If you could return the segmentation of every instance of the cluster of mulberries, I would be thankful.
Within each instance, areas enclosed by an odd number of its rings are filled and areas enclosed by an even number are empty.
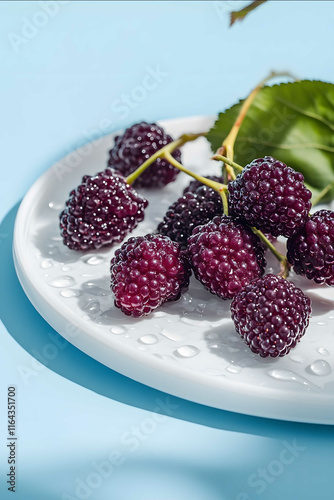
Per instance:
[[[266,263],[263,243],[255,233],[254,228],[271,238],[282,236],[287,238],[287,259],[295,272],[321,284],[334,285],[334,212],[322,210],[310,216],[311,192],[305,187],[303,175],[274,158],[268,156],[252,161],[227,187],[229,215],[224,215],[221,194],[197,181],[192,181],[180,197],[168,209],[155,234],[130,238],[116,251],[111,263],[111,288],[115,298],[115,305],[127,315],[138,317],[149,314],[166,301],[177,300],[188,285],[191,272],[212,293],[224,300],[231,299],[231,314],[237,331],[252,351],[263,357],[284,356],[298,343],[307,328],[311,311],[310,301],[301,290],[285,278],[270,274],[264,275]],[[108,168],[95,176],[85,176],[79,186],[72,191],[60,218],[60,226],[64,244],[74,250],[90,250],[121,242],[144,217],[144,211],[148,203],[127,181],[126,177],[153,154],[173,140],[160,126],[143,122],[130,127],[122,136],[117,136],[109,155]],[[175,179],[178,171],[165,160],[157,159],[134,183],[136,187],[162,187]],[[180,162],[182,155],[177,149],[172,155]],[[215,182],[223,183],[223,177],[208,177]]]

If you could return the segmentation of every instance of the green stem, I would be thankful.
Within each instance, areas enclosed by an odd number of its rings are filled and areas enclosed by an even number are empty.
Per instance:
[[[202,176],[193,172],[179,162],[173,157],[172,157],[170,153],[165,151],[164,156],[173,166],[199,181],[200,182],[220,193],[223,191],[227,191],[227,186],[225,185]]]
[[[289,274],[290,265],[287,260],[286,256],[280,253],[276,248],[262,232],[254,227],[251,227],[253,233],[257,235],[260,239],[267,247],[277,259],[280,263],[281,267],[281,273],[282,277],[287,278]]]
[[[312,206],[314,206],[318,204],[321,200],[334,186],[334,181],[333,181],[327,185],[312,201]]]
[[[212,158],[212,159],[217,161],[221,161],[232,167],[239,172],[242,172],[243,168],[242,166],[238,164],[224,156],[219,154],[215,154]]]
[[[153,162],[159,158],[163,157],[166,152],[169,153],[173,152],[176,149],[182,146],[188,142],[193,141],[202,136],[206,136],[206,131],[201,133],[193,134],[184,134],[179,138],[171,142],[159,150],[155,153],[149,158],[139,167],[126,178],[127,184],[132,184]]]

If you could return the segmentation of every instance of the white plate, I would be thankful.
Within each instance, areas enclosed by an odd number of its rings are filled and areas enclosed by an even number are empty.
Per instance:
[[[14,255],[17,273],[25,292],[40,314],[64,337],[81,350],[111,368],[138,381],[176,396],[218,408],[253,415],[296,421],[334,424],[334,418],[334,294],[332,289],[318,286],[307,280],[299,278],[293,280],[312,298],[313,314],[307,333],[298,346],[285,358],[263,359],[253,354],[234,331],[229,312],[229,301],[223,301],[210,294],[193,277],[188,292],[177,302],[164,305],[150,316],[142,319],[130,319],[114,307],[109,288],[109,263],[115,248],[83,254],[69,250],[62,244],[58,227],[58,216],[71,189],[76,187],[84,174],[93,174],[104,169],[113,134],[86,146],[69,155],[52,167],[36,181],[23,200],[17,216],[14,237]],[[189,178],[181,173],[176,181],[162,190],[143,191],[150,201],[145,219],[130,236],[145,234],[155,229],[167,208],[181,193]],[[203,174],[217,173],[218,164],[209,160],[210,150],[206,140],[202,138],[183,147],[183,161],[189,167]],[[184,132],[197,132],[208,129],[213,118],[197,117],[161,122],[167,131],[175,137]]]

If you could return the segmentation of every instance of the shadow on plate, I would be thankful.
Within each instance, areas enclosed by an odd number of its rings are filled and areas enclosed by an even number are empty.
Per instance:
[[[14,223],[19,204],[16,204],[3,220],[0,227],[0,239],[1,257],[0,262],[1,278],[0,285],[1,289],[0,316],[2,321],[10,335],[29,353],[50,369],[62,376],[90,390],[117,401],[136,407],[151,411],[155,409],[157,404],[156,400],[167,398],[166,394],[130,379],[108,368],[82,352],[66,341],[50,327],[34,308],[26,296],[17,278],[12,257],[12,244]],[[216,409],[171,396],[169,400],[174,406],[173,417],[210,427],[244,433],[285,439],[302,437],[310,435],[328,440],[334,441],[334,426],[326,426],[279,421],[249,416]],[[57,356],[53,359],[46,359],[40,356],[46,345],[50,343],[50,339],[62,346]]]

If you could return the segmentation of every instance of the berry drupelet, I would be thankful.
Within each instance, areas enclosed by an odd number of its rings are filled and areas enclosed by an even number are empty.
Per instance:
[[[231,303],[231,314],[237,331],[253,352],[258,354],[262,357],[274,357],[286,355],[299,341],[304,334],[309,322],[309,317],[311,313],[311,303],[309,298],[298,288],[294,284],[279,276],[269,274],[261,278],[254,280],[236,294]]]
[[[109,155],[108,165],[113,168],[126,177],[134,171],[143,163],[161,148],[173,141],[172,137],[166,134],[163,128],[154,123],[150,124],[145,122],[141,122],[125,130],[124,134],[115,137],[115,142],[114,147],[109,151]],[[153,187],[155,188],[162,187],[175,180],[180,171],[163,158],[158,158],[135,180],[134,187]],[[177,161],[181,161],[181,151],[177,149],[171,154]]]
[[[287,244],[288,253],[287,254],[288,261],[292,264],[296,273],[300,275],[303,275],[319,284],[326,284],[332,286],[334,285],[334,212],[327,210],[320,210],[312,215],[303,226],[299,228],[298,232],[288,239]]]
[[[241,217],[251,226],[255,227],[265,233],[271,233],[274,237],[281,236],[289,237],[297,231],[299,226],[307,220],[311,205],[311,192],[305,187],[303,175],[270,156],[255,160],[245,167],[241,173],[228,185],[230,210],[231,215]]]
[[[157,231],[161,234],[166,235],[183,246],[187,245],[187,240],[196,226],[206,223],[215,216],[223,213],[223,209],[221,196],[211,188],[201,185],[194,192],[188,191],[169,207],[163,220],[158,226]]]
[[[259,277],[263,274],[266,263],[262,246],[258,237],[247,227],[243,223],[223,214],[204,225],[196,227],[188,240],[188,250],[190,259],[196,278],[212,293],[224,299],[232,298],[238,291],[252,280]]]
[[[137,237],[132,237],[123,244],[120,249],[116,250],[115,255],[111,262],[111,288],[115,298],[115,305],[127,315],[138,317],[151,313],[155,308],[167,301],[179,299],[182,290],[188,287],[191,270],[187,257],[178,244],[161,235],[148,235]]]
[[[83,177],[82,182],[76,189],[71,191],[70,196],[66,203],[66,207],[60,215],[60,228],[64,244],[73,250],[91,250],[121,242],[127,234],[133,230],[144,217],[144,211],[148,204],[147,200],[138,194],[126,181],[123,177],[109,168],[93,176],[87,175]]]
[[[189,192],[195,193],[196,192],[198,188],[203,187],[203,183],[200,181],[194,179],[190,182],[188,186],[184,189],[183,194],[185,194]],[[223,184],[225,183],[225,180],[223,176],[206,176],[207,179]],[[210,189],[215,192],[212,188],[208,188]]]

